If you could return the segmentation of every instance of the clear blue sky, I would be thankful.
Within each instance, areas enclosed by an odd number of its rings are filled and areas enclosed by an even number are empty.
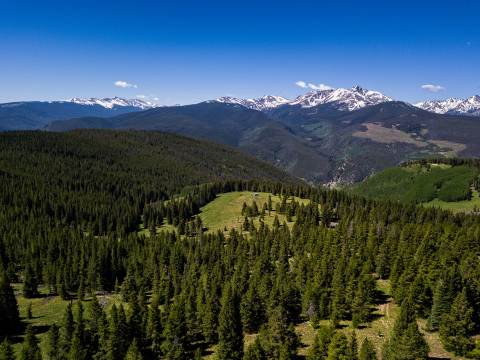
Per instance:
[[[101,1],[16,1],[3,1],[0,14],[0,102],[60,100],[75,97],[114,97],[133,98],[144,96],[146,100],[166,105],[195,103],[228,95],[243,98],[255,98],[267,94],[280,95],[291,99],[312,89],[296,86],[296,82],[340,88],[349,88],[357,84],[367,89],[381,92],[392,98],[413,103],[434,99],[465,98],[480,93],[480,0],[450,1],[303,1],[298,2],[266,1]],[[424,84],[435,86],[423,89]]]

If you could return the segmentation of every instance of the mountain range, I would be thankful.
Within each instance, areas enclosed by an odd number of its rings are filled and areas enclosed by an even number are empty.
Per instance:
[[[443,101],[429,101],[416,104],[414,105],[418,107],[431,112],[442,114],[462,115],[473,116],[480,116],[480,97],[478,94],[467,99],[459,99],[453,98]]]
[[[155,108],[139,112],[123,114],[112,117],[82,117],[50,123],[45,129],[52,131],[66,131],[79,128],[132,129],[164,131],[216,141],[239,149],[276,165],[302,178],[314,183],[338,181],[350,184],[364,179],[377,172],[406,160],[435,156],[444,157],[453,156],[480,157],[480,147],[475,134],[480,132],[480,121],[477,117],[439,114],[426,111],[407,103],[395,101],[377,92],[369,91],[358,86],[348,90],[342,89],[311,92],[292,101],[279,97],[267,97],[247,100],[224,98],[193,105]]]
[[[13,103],[0,105],[0,129],[5,130],[42,128],[48,131],[66,131],[80,128],[131,129],[162,131],[211,140],[239,149],[273,164],[313,183],[337,181],[349,184],[360,181],[386,168],[397,165],[400,161],[430,157],[480,157],[480,146],[476,134],[480,133],[480,119],[475,116],[475,108],[480,109],[480,97],[476,96],[463,101],[432,102],[423,104],[429,111],[410,104],[394,100],[382,94],[356,86],[350,89],[314,91],[291,100],[276,96],[267,96],[257,99],[238,99],[226,97],[197,104],[184,106],[163,107],[137,100],[112,99],[75,99],[59,102],[47,102]],[[457,115],[464,110],[471,116]],[[57,117],[57,121],[48,120]]]
[[[42,102],[35,101],[31,102],[17,102],[0,104],[0,131],[13,130],[30,130],[39,129],[54,121],[70,119],[76,117],[94,116],[99,117],[109,117],[121,114],[139,111],[156,107],[157,105],[134,99],[130,100],[114,97],[115,98],[95,99],[81,99],[75,98],[70,100]]]
[[[254,110],[265,111],[284,106],[292,106],[299,105],[303,108],[309,108],[328,103],[341,111],[352,111],[360,109],[364,107],[378,104],[384,102],[392,101],[394,100],[378,92],[370,91],[364,89],[357,85],[350,89],[334,89],[318,91],[313,91],[300,96],[293,100],[289,100],[285,98],[278,96],[267,95],[257,99],[239,99],[228,97],[223,97],[215,101],[220,102],[238,104]]]

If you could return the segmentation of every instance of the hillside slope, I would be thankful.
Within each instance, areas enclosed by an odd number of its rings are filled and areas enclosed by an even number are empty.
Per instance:
[[[436,205],[461,202],[464,210],[473,210],[475,204],[469,206],[473,196],[472,190],[478,191],[480,169],[477,161],[463,161],[460,165],[456,164],[456,160],[449,161],[448,159],[443,160],[444,163],[438,163],[440,159],[432,159],[427,161],[416,162],[402,166],[387,169],[362,182],[345,188],[349,192],[370,198],[419,204],[424,203],[429,203],[435,200]]]
[[[120,115],[112,118],[82,118],[49,124],[48,130],[61,131],[84,127],[122,129],[144,129],[166,131],[215,141],[239,148],[253,155],[270,162],[295,175],[315,183],[337,181],[349,184],[361,181],[378,172],[408,160],[435,157],[480,157],[480,145],[476,136],[480,131],[480,121],[477,117],[435,114],[402,102],[388,101],[375,105],[367,106],[355,111],[346,111],[334,102],[323,103],[315,106],[304,107],[300,104],[286,105],[265,109],[264,113],[235,104],[209,102],[188,106],[153,109],[138,113]]]

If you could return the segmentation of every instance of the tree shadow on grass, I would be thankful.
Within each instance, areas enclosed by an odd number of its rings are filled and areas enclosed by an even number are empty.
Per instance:
[[[25,333],[27,326],[31,323],[29,323],[22,321],[19,325],[19,326],[11,330],[9,334],[5,336],[9,340],[12,345],[19,343],[21,343],[24,341],[23,336]],[[45,325],[33,325],[34,330],[37,337],[41,334],[48,332],[49,328],[49,326]]]

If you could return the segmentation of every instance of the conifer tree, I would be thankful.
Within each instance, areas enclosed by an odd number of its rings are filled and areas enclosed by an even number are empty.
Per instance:
[[[15,352],[12,345],[9,342],[6,337],[0,345],[0,360],[16,360]]]
[[[280,306],[278,306],[272,310],[268,320],[268,325],[263,325],[260,330],[259,335],[262,346],[266,353],[267,357],[274,359],[278,359],[282,356],[292,356],[296,354],[299,343],[298,335],[295,332],[293,326],[288,326],[287,323],[286,311]]]
[[[157,358],[160,354],[162,327],[160,311],[158,302],[156,299],[151,305],[148,312],[147,329],[148,343],[148,347],[153,353]]]
[[[348,344],[346,354],[346,359],[349,360],[358,360],[358,345],[355,331],[352,331]]]
[[[131,343],[129,347],[126,355],[124,359],[125,360],[142,360],[143,358],[138,346],[138,343],[136,337],[135,337]]]
[[[222,300],[222,307],[219,316],[219,340],[217,349],[217,360],[225,360],[229,359],[234,360],[241,360],[243,356],[243,330],[241,321],[239,300],[235,291],[229,283],[228,283],[224,292]]]
[[[180,297],[175,301],[170,310],[166,324],[163,333],[164,340],[161,346],[163,353],[170,357],[174,358],[181,355],[184,350],[184,344],[186,343],[187,331],[184,314],[184,300]]]
[[[29,299],[34,297],[38,295],[37,284],[37,282],[34,271],[32,267],[28,262],[27,264],[24,273],[23,295],[25,298]]]
[[[84,311],[83,306],[81,301],[77,301],[76,303],[76,307],[74,317],[74,321],[75,327],[74,334],[76,335],[77,339],[77,340],[82,348],[82,349],[86,347],[86,339],[85,328]]]
[[[60,329],[59,352],[61,357],[67,357],[70,347],[73,334],[75,330],[75,326],[73,314],[71,304],[66,307],[63,317],[62,321],[62,325]]]
[[[60,298],[60,299],[65,300],[68,298],[68,294],[66,288],[64,279],[60,270],[57,274],[57,280],[56,285],[57,293]]]
[[[326,360],[346,360],[347,350],[347,345],[348,343],[346,335],[342,332],[336,332],[333,336],[328,348],[328,354]]]
[[[118,314],[118,310],[116,305],[114,305],[111,310],[110,314],[109,329],[109,333],[108,340],[106,344],[106,349],[104,350],[106,354],[106,358],[109,360],[119,360],[123,358],[122,349],[122,337],[121,330],[119,324]]]
[[[382,352],[382,359],[387,360],[412,360],[417,359],[419,360],[428,358],[429,349],[428,345],[423,336],[418,329],[414,304],[411,298],[407,297],[402,303],[400,313],[395,321],[391,336],[384,345]]]
[[[247,348],[242,359],[243,360],[265,360],[267,359],[264,351],[261,345],[259,337],[257,336],[253,342]]]
[[[378,360],[374,345],[373,344],[368,338],[366,336],[362,344],[359,355],[359,360]]]
[[[474,341],[472,337],[474,328],[473,313],[473,309],[469,304],[467,297],[466,289],[464,288],[462,292],[458,294],[453,303],[449,313],[443,314],[442,321],[439,331],[440,338],[445,349],[452,352],[457,356],[467,356],[468,352],[474,348]]]
[[[60,336],[59,328],[55,323],[50,326],[50,328],[47,336],[47,343],[46,352],[47,360],[55,360],[59,358]]]
[[[427,327],[431,330],[437,330],[441,323],[443,314],[449,311],[457,292],[459,284],[460,284],[458,270],[456,266],[452,266],[449,270],[439,281],[434,293],[432,309],[429,317],[427,320]]]
[[[77,330],[76,330],[73,335],[70,348],[68,354],[67,359],[70,360],[85,360],[86,358],[86,349],[85,349],[81,339],[81,336]]]
[[[99,345],[99,341],[101,334],[102,327],[101,324],[105,321],[104,317],[105,315],[98,301],[98,298],[94,295],[90,303],[86,312],[85,321],[85,333],[88,340],[89,346],[89,353],[94,354],[98,351]]]
[[[5,335],[9,332],[19,327],[20,322],[20,318],[17,301],[15,297],[13,287],[8,283],[6,274],[4,271],[0,276],[0,324],[3,324],[0,327],[0,335]]]
[[[320,348],[320,342],[318,332],[315,336],[314,341],[308,352],[307,356],[307,360],[313,360],[322,359],[321,355],[320,354],[321,349]]]
[[[328,349],[333,336],[335,333],[335,329],[332,327],[323,325],[319,327],[316,336],[318,339],[318,343],[315,347],[315,353],[311,355],[313,355],[312,359],[326,359],[328,355]]]
[[[38,340],[36,337],[34,328],[29,324],[26,329],[25,333],[25,337],[20,354],[20,360],[42,360],[40,349],[38,344]]]

